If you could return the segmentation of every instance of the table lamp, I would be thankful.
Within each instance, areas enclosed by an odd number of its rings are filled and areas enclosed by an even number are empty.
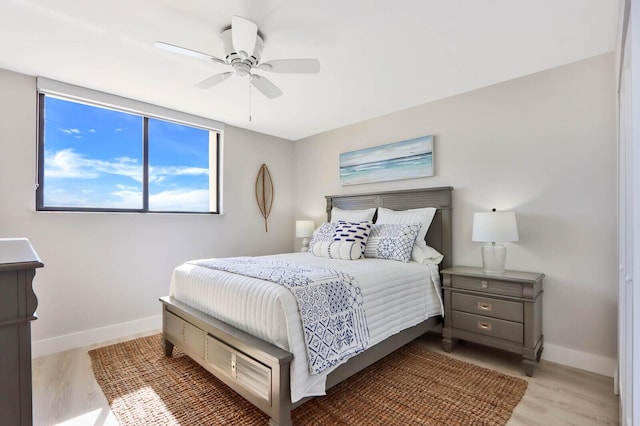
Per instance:
[[[308,251],[309,237],[311,237],[313,233],[315,225],[313,220],[296,220],[296,238],[303,238],[301,248],[301,252],[305,252]]]
[[[513,242],[518,241],[518,233],[515,212],[498,212],[494,208],[491,212],[478,212],[474,213],[472,236],[472,241],[492,243],[483,245],[481,249],[483,268],[484,272],[490,274],[500,274],[505,273],[506,247],[495,242]]]

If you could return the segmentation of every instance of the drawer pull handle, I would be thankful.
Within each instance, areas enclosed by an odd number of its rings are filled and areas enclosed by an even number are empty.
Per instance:
[[[477,306],[479,310],[491,312],[492,310],[492,304],[488,303],[478,302]]]
[[[484,322],[480,322],[479,320],[478,324],[478,328],[483,330],[490,331],[492,330],[492,324],[490,323]]]
[[[488,282],[486,281],[481,281],[481,286],[483,289],[487,289],[488,287]]]

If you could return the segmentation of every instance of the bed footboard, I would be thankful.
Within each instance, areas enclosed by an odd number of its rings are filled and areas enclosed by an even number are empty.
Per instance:
[[[290,366],[293,355],[285,351],[169,297],[162,297],[163,311],[163,343],[166,356],[171,356],[174,345],[258,408],[270,416],[270,426],[286,426],[291,425]]]

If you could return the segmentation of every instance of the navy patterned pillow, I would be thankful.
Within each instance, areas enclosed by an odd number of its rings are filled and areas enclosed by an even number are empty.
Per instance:
[[[365,248],[364,256],[371,258],[378,258],[394,260],[407,263],[411,258],[413,247],[421,226],[420,222],[411,224],[374,224]]]
[[[332,242],[335,231],[337,224],[335,223],[324,223],[314,230],[309,245],[309,251],[312,252],[315,244],[323,242]]]
[[[361,251],[359,258],[363,257],[366,245],[372,225],[372,223],[368,221],[360,222],[354,222],[338,221],[333,238],[334,241],[339,241],[359,243]]]

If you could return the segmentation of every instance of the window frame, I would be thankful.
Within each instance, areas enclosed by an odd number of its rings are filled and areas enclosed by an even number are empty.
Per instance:
[[[37,111],[37,165],[36,188],[36,211],[89,212],[137,213],[170,214],[222,214],[221,195],[222,191],[221,170],[222,135],[224,128],[224,124],[216,121],[117,96],[38,77]],[[45,176],[45,149],[44,145],[45,117],[45,100],[47,96],[55,97],[67,101],[79,103],[94,107],[111,109],[116,111],[139,116],[143,119],[142,156],[143,179],[142,184],[142,208],[138,209],[99,207],[44,206]],[[215,133],[215,140],[214,147],[209,146],[209,157],[211,158],[211,149],[215,149],[215,188],[209,187],[209,197],[215,197],[215,211],[163,210],[149,210],[149,118],[197,128]],[[212,172],[210,162],[209,167],[210,177]],[[210,132],[210,141],[212,136]]]

